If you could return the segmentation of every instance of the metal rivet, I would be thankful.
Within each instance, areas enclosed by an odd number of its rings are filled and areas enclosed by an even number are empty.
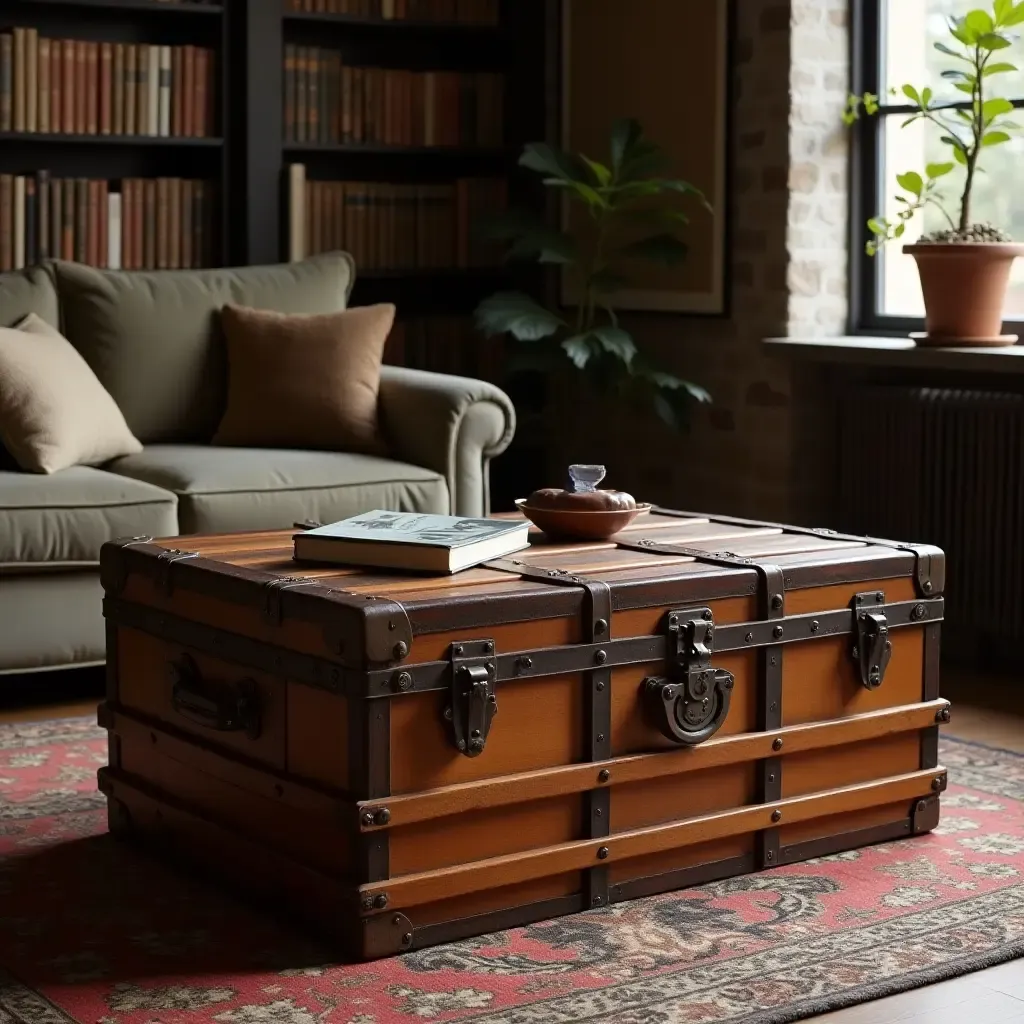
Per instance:
[[[521,656],[516,660],[517,668],[521,671],[529,670],[533,666],[532,658],[525,656]]]
[[[481,736],[481,732],[478,728],[471,731],[471,738],[478,738]]]
[[[387,825],[390,821],[390,812],[388,808],[382,808],[377,811],[373,818],[374,824],[381,826]]]
[[[372,812],[368,811],[363,813],[361,818],[363,826],[369,827],[374,824],[374,817]]]
[[[598,774],[598,781],[601,783],[606,783],[610,778],[610,772],[606,769],[602,769]]]
[[[777,809],[772,812],[771,820],[776,823],[780,821],[782,817],[782,811]]]
[[[925,580],[922,584],[922,588],[925,593],[931,593],[933,589],[933,583],[929,580]]]
[[[598,849],[597,854],[598,859],[606,859],[609,854],[609,847],[602,847]]]
[[[595,653],[594,658],[595,662],[599,664],[603,664],[607,659],[607,652],[603,650],[599,650]]]
[[[595,684],[595,688],[598,692],[602,692],[605,688],[605,683],[602,681],[597,681]]]
[[[851,654],[854,659],[859,658],[859,650],[858,646],[854,645],[851,650]]]
[[[820,624],[818,620],[812,620],[810,624],[810,632],[815,633],[820,629]]]
[[[776,738],[773,742],[772,749],[776,751],[781,750],[783,746],[783,740],[780,738]]]
[[[777,702],[772,702],[770,705],[770,711],[772,712],[776,712],[778,708],[778,706]]]
[[[772,609],[777,610],[783,607],[784,600],[782,594],[776,593],[771,596],[771,605]]]
[[[464,652],[464,648],[461,644],[457,644],[453,646],[453,654],[456,656],[462,656]]]
[[[394,621],[389,621],[388,626],[389,631],[394,631],[396,628]]]
[[[918,813],[923,813],[927,809],[927,805],[926,801],[922,800],[916,804],[915,811]]]
[[[937,712],[935,721],[948,723],[951,718],[950,707],[944,707]]]
[[[942,789],[944,780],[940,776],[932,781],[932,788],[934,791],[938,791]]]
[[[774,783],[775,779],[775,777],[774,773],[770,773],[768,776],[768,782],[770,783]]]
[[[922,604],[916,604],[912,611],[912,618],[915,620],[919,620],[925,617],[926,613],[926,607]]]
[[[403,946],[408,946],[412,945],[413,937],[412,933],[404,933],[401,941]]]
[[[669,619],[669,624],[673,626],[678,625],[678,616],[672,615]]]
[[[392,920],[393,925],[397,926],[402,923],[402,919],[401,915],[395,915]]]
[[[457,742],[457,747],[460,751],[464,751],[466,748],[466,744],[464,740],[460,738]]]
[[[765,856],[766,861],[770,862],[774,860],[774,852],[770,850],[767,850]]]
[[[754,639],[752,631],[745,634],[744,639],[746,643],[751,643]]]
[[[413,685],[413,678],[409,672],[404,671],[397,674],[394,681],[394,687],[399,691],[405,692],[411,689]]]
[[[597,619],[594,624],[594,630],[595,634],[603,634],[607,630],[608,626],[607,621],[603,619]]]
[[[362,898],[361,906],[365,910],[369,910],[373,908],[373,898],[368,895]]]
[[[394,645],[393,652],[395,659],[401,659],[407,656],[409,649],[407,643],[400,641]]]
[[[386,894],[379,894],[373,898],[373,905],[375,909],[384,909],[388,903],[388,898]]]
[[[486,641],[483,646],[485,653],[492,653],[494,649],[494,642]]]
[[[606,735],[598,733],[596,737],[596,743],[600,743],[604,742],[605,738],[605,736]]]
[[[776,655],[772,655],[769,660],[770,660],[770,665],[774,667],[775,666],[777,665],[777,657]]]
[[[601,808],[595,808],[594,812],[595,816],[599,818],[603,816],[603,812]]]
[[[600,895],[594,895],[592,899],[592,905],[597,906],[603,905],[603,897]]]
[[[884,593],[880,591],[875,593],[875,601],[878,603],[884,603]]]
[[[713,612],[709,609],[705,609],[703,613],[703,618],[706,620],[713,620]]]
[[[773,637],[777,638],[781,638],[783,636],[784,630],[781,625],[778,625],[773,628]]]
[[[452,707],[446,707],[443,712],[443,716],[446,720],[451,721],[453,717]]]

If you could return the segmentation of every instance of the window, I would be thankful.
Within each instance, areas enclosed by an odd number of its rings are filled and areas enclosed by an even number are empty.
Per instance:
[[[906,128],[899,127],[913,109],[905,104],[900,88],[905,83],[933,88],[936,98],[968,108],[970,100],[940,76],[942,71],[959,63],[934,48],[935,41],[948,42],[947,19],[989,4],[982,0],[854,0],[850,16],[854,35],[854,93],[872,92],[879,96],[879,115],[859,120],[854,129],[854,185],[852,229],[853,325],[863,330],[912,329],[911,320],[923,318],[923,303],[914,259],[902,253],[902,244],[916,240],[920,233],[948,226],[940,211],[929,209],[910,220],[903,239],[888,243],[875,258],[864,255],[867,218],[878,214],[896,220],[895,175],[908,170],[922,170],[927,162],[950,160],[949,147],[939,142],[939,129],[922,120]],[[1024,133],[999,146],[986,149],[972,195],[972,222],[989,222],[1009,232],[1016,241],[1024,240]],[[1024,108],[1024,41],[999,54],[1023,70],[997,76],[999,94]],[[1024,320],[1024,260],[1016,260],[1007,299],[1007,318]],[[961,166],[941,181],[945,205],[955,220],[965,176]],[[1024,110],[1017,121],[1024,125]]]

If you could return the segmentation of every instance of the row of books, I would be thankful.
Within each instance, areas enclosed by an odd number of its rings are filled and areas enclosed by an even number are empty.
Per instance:
[[[284,128],[286,142],[353,143],[418,146],[500,147],[504,141],[504,76],[492,73],[427,72],[346,65],[337,51],[286,44],[284,59]]]
[[[0,131],[88,135],[136,135],[166,137],[208,137],[215,132],[215,52],[210,49],[191,45],[173,46],[88,41],[77,39],[53,39],[41,36],[35,28],[18,28],[0,34]]]
[[[506,361],[505,342],[502,337],[483,339],[470,317],[454,315],[432,315],[397,320],[385,346],[384,361],[389,364],[484,380],[501,385]]]
[[[32,176],[0,174],[0,271],[19,269],[48,258],[59,258],[111,269],[188,269],[211,265],[212,183],[178,178],[106,180],[52,177],[44,170]]]
[[[286,0],[286,11],[335,14],[372,19],[434,21],[488,25],[497,25],[499,20],[499,0]]]
[[[360,271],[471,268],[500,265],[503,251],[490,240],[480,238],[474,227],[486,215],[504,210],[507,203],[507,185],[505,179],[465,178],[449,184],[405,184],[306,180],[304,165],[296,164],[289,167],[289,259],[296,260],[321,252],[343,249],[351,253]]]

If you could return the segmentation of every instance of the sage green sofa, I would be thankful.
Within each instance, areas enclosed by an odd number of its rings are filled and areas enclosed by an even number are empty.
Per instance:
[[[144,450],[99,467],[74,467],[49,475],[21,472],[0,448],[0,674],[98,664],[105,658],[97,557],[102,543],[115,537],[284,528],[303,520],[335,521],[374,507],[476,516],[489,511],[488,462],[511,442],[515,423],[513,405],[502,391],[481,381],[384,366],[378,403],[390,453],[388,458],[337,452],[217,447],[209,444],[224,408],[227,369],[218,312],[227,302],[288,313],[330,313],[345,307],[355,277],[351,258],[345,253],[331,253],[293,264],[203,271],[117,272],[58,262],[0,276],[0,326],[11,326],[32,312],[59,329],[74,344],[118,404]]]

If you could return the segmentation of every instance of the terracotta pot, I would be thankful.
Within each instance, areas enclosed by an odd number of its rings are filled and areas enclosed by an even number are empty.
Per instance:
[[[1024,255],[1024,245],[1013,243],[939,243],[905,245],[903,251],[913,256],[917,262],[925,307],[925,333],[912,335],[919,345],[950,346],[994,346],[1013,345],[1017,340],[1016,335],[1001,334],[1005,297],[1012,263],[1017,256]]]

